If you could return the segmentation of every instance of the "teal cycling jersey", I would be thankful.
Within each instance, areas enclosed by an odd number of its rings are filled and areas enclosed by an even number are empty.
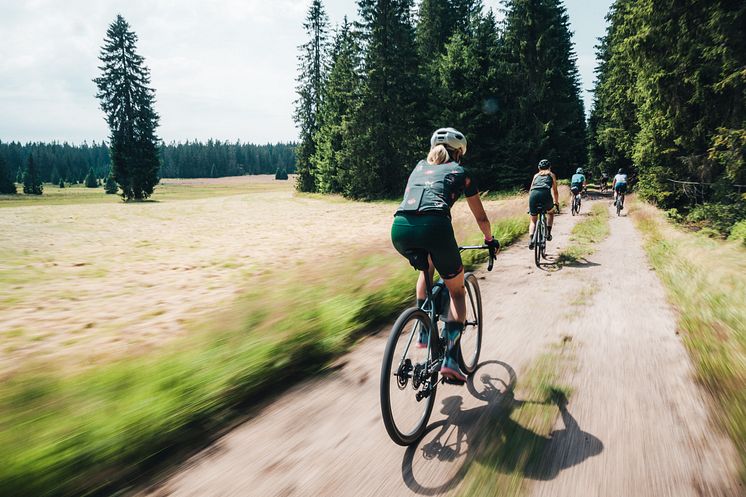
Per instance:
[[[586,180],[585,176],[582,174],[574,174],[571,179],[571,184],[574,185],[582,185]]]
[[[453,162],[442,164],[430,164],[423,160],[419,162],[410,175],[405,191],[404,198],[395,214],[418,213],[429,213],[450,216],[450,208],[462,194],[468,197],[478,194],[478,190],[475,182],[467,170],[457,163]]]

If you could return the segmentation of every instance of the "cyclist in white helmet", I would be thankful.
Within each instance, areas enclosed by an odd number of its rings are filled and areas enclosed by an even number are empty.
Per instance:
[[[442,128],[435,131],[431,138],[431,147],[426,160],[421,160],[413,170],[408,180],[403,200],[395,214],[391,235],[393,245],[404,257],[409,249],[425,249],[430,255],[430,273],[437,269],[450,294],[450,310],[445,326],[448,349],[441,367],[441,375],[462,382],[467,379],[458,366],[458,345],[466,316],[464,277],[463,265],[451,222],[450,208],[460,196],[464,195],[488,246],[499,248],[499,242],[491,235],[491,226],[483,207],[475,181],[460,163],[467,149],[466,136],[453,128]],[[426,295],[424,274],[420,274],[416,289],[418,307],[423,305]],[[418,347],[427,347],[427,336],[422,333],[418,340]]]

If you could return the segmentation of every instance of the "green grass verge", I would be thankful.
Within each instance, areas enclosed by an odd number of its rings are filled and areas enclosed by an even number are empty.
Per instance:
[[[594,245],[607,237],[609,233],[608,209],[604,202],[593,205],[586,218],[575,225],[572,230],[570,238],[571,244],[560,252],[557,262],[558,265],[566,265],[576,263],[582,259],[594,253],[595,250]]]
[[[569,388],[561,383],[569,363],[570,344],[562,342],[534,361],[518,380],[517,393],[508,395],[496,412],[494,418],[487,421],[474,437],[475,443],[471,451],[460,495],[467,495],[471,497],[512,496],[524,494],[529,488],[525,477],[539,478],[548,469],[542,465],[542,456],[545,455],[554,423],[560,413],[566,413],[566,404],[571,392]]]
[[[679,311],[678,328],[695,366],[698,380],[715,401],[717,407],[711,410],[711,415],[733,440],[741,459],[740,475],[742,482],[746,485],[746,304],[746,249],[740,244],[711,239],[678,230],[665,221],[663,214],[651,206],[638,203],[630,212],[644,236],[644,244],[651,263],[667,289],[669,298]]]
[[[5,454],[0,470],[0,495],[72,496],[101,494],[122,486],[128,479],[147,471],[175,452],[208,437],[248,410],[251,402],[283,387],[291,381],[319,371],[335,357],[345,352],[364,331],[390,318],[413,300],[415,273],[393,249],[385,254],[365,253],[266,275],[252,282],[253,289],[213,321],[196,326],[192,336],[149,355],[134,357],[70,376],[63,376],[50,365],[30,365],[0,385],[0,453]],[[506,246],[527,231],[526,216],[498,220],[492,225],[497,237]],[[472,266],[481,261],[478,254],[465,257],[465,265]]]

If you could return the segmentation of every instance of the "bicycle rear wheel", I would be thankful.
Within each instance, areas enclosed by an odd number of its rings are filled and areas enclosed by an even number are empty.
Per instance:
[[[617,216],[618,216],[622,215],[620,214],[621,212],[623,203],[622,198],[621,196],[618,196],[616,202],[616,210]]]
[[[459,364],[463,372],[467,374],[472,374],[476,369],[478,362],[481,348],[482,334],[482,308],[481,295],[476,276],[472,273],[467,273],[464,278],[464,282],[466,293],[466,321],[460,342]]]
[[[431,357],[433,346],[426,348],[417,348],[417,338],[421,330],[431,337],[431,341],[439,340],[436,333],[431,333],[431,318],[419,308],[410,308],[400,315],[392,329],[384,353],[381,371],[380,386],[380,401],[383,421],[390,438],[396,443],[403,446],[410,445],[420,439],[424,433],[433,408],[437,386],[438,377],[437,372],[428,376],[427,372],[433,358]]]
[[[540,267],[541,258],[541,254],[542,250],[541,245],[544,239],[544,224],[543,217],[541,214],[535,228],[534,237],[534,254],[535,266]]]

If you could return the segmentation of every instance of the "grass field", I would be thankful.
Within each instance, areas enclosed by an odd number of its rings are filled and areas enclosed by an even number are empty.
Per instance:
[[[0,217],[0,230],[11,235],[0,242],[0,310],[10,319],[1,322],[3,382],[0,388],[0,452],[7,455],[0,469],[0,495],[78,495],[117,488],[126,477],[146,471],[168,454],[214,432],[239,413],[238,408],[294,378],[321,370],[332,358],[346,351],[365,330],[389,317],[411,301],[416,274],[390,246],[391,203],[361,203],[296,196],[288,183],[265,188],[252,185],[234,195],[201,198],[144,203],[41,205],[5,209]],[[526,232],[525,196],[486,203],[497,238],[507,245]],[[477,228],[463,201],[453,213],[459,240],[474,240]],[[470,266],[480,261],[476,255],[464,262]]]

